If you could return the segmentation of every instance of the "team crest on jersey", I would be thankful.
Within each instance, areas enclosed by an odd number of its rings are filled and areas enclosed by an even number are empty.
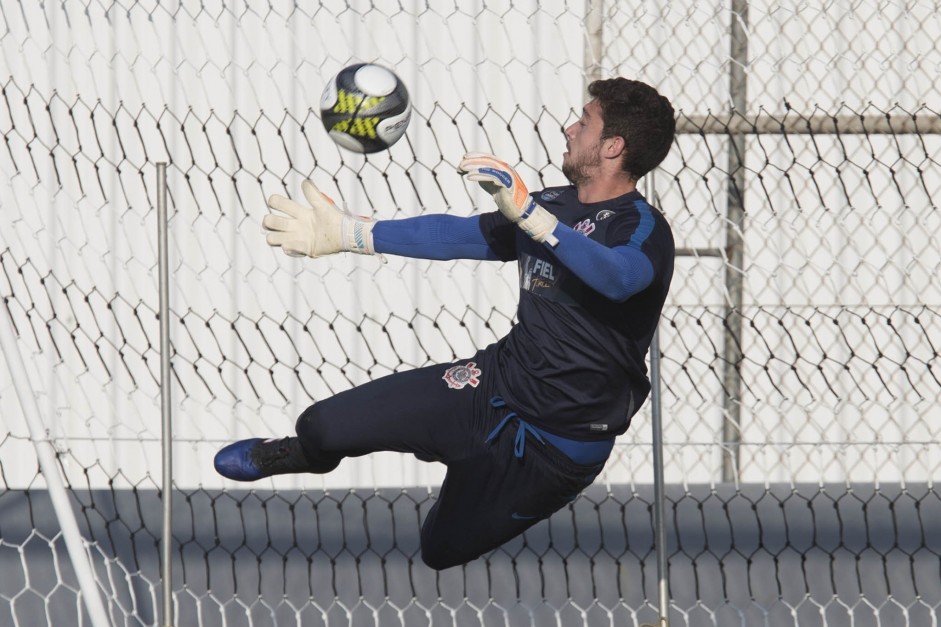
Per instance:
[[[479,376],[483,373],[476,366],[476,362],[469,362],[464,365],[454,366],[445,371],[443,378],[451,389],[461,389],[468,385],[475,388],[480,384]]]
[[[586,236],[590,235],[595,229],[596,225],[587,218],[573,225],[573,230],[581,233]]]
[[[548,191],[544,191],[541,195],[541,200],[546,201],[550,201],[556,199],[562,192],[558,190],[550,190]]]
[[[609,209],[605,209],[598,212],[595,219],[597,221],[601,221],[606,219],[616,214],[614,211]]]

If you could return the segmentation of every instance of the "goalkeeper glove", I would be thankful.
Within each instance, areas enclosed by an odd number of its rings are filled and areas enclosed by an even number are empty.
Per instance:
[[[493,156],[481,153],[470,153],[465,155],[459,166],[459,170],[470,180],[478,182],[485,191],[492,195],[500,211],[506,218],[515,223],[534,240],[555,247],[559,240],[552,234],[559,220],[548,211],[537,204],[529,195],[528,189],[513,168]]]
[[[331,199],[323,194],[309,181],[304,181],[302,185],[303,192],[310,206],[305,206],[279,195],[270,196],[267,206],[279,213],[270,213],[264,217],[262,224],[267,231],[266,240],[270,246],[280,246],[285,254],[292,256],[308,256],[315,258],[345,251],[363,254],[375,254],[371,229],[375,223],[370,219],[353,216],[337,207]]]

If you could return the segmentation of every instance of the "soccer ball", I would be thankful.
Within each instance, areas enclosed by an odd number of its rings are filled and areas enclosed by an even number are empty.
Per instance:
[[[382,66],[364,63],[352,65],[343,69],[327,83],[322,94],[320,106],[322,121],[331,138],[341,147],[360,153],[372,153],[388,149],[403,135],[409,123],[411,107],[407,89],[395,73]]]

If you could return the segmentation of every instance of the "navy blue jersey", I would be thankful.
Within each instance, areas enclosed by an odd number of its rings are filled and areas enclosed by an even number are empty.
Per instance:
[[[518,322],[508,335],[487,349],[496,352],[497,386],[509,406],[539,427],[557,435],[580,440],[608,438],[623,433],[650,391],[645,358],[672,279],[675,252],[672,232],[665,218],[636,191],[599,203],[581,204],[574,186],[548,188],[532,195],[536,202],[557,217],[561,223],[608,247],[631,243],[647,256],[655,270],[651,285],[623,302],[612,301],[587,285],[557,259],[549,247],[533,240],[498,212],[482,215],[479,227],[492,250],[504,261],[518,260],[520,283]]]

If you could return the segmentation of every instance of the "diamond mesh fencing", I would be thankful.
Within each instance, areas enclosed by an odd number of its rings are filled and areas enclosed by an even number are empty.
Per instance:
[[[270,194],[297,196],[306,177],[353,212],[381,219],[491,211],[491,199],[464,184],[454,167],[466,151],[489,151],[512,163],[531,188],[561,184],[562,128],[578,117],[591,78],[621,75],[649,82],[671,99],[678,113],[678,140],[664,163],[642,183],[673,225],[679,251],[673,285],[660,328],[671,625],[933,625],[941,604],[941,500],[933,482],[941,473],[941,427],[934,418],[941,395],[941,244],[941,96],[941,10],[932,2],[732,3],[573,2],[125,2],[29,3],[0,4],[0,292],[41,418],[43,437],[31,436],[6,359],[0,373],[0,541],[2,624],[92,624],[34,448],[51,443],[111,622],[119,626],[161,622],[159,569],[161,448],[156,163],[169,163],[170,316],[174,434],[173,625],[637,625],[658,623],[650,405],[642,409],[593,487],[549,521],[469,565],[436,574],[418,558],[418,529],[445,469],[390,452],[347,461],[329,475],[280,477],[245,488],[216,476],[210,461],[219,446],[241,437],[290,435],[296,416],[312,402],[386,374],[464,357],[503,336],[514,323],[519,278],[514,264],[341,256],[293,260],[265,246],[261,223]],[[414,113],[405,137],[388,151],[364,157],[337,148],[320,123],[318,105],[324,81],[353,62],[377,62],[394,70],[409,88]]]

